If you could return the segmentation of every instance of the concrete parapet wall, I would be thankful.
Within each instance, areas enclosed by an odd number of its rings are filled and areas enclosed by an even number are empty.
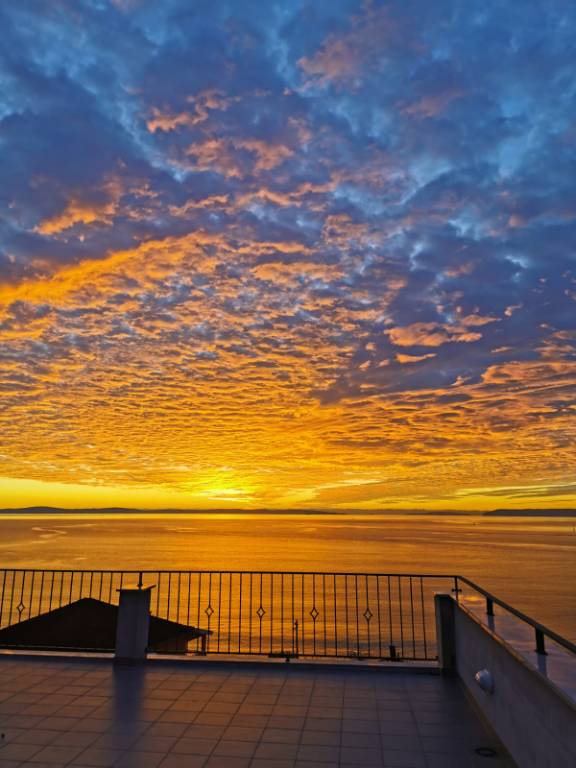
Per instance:
[[[520,768],[574,768],[576,764],[576,708],[569,698],[529,664],[507,644],[495,635],[464,607],[453,601],[454,663],[456,671],[473,700]],[[473,675],[481,669],[489,670],[495,683],[493,692],[482,690]]]

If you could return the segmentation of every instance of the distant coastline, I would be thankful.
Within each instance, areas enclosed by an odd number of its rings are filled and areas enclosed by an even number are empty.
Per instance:
[[[44,506],[0,509],[0,515],[81,515],[86,514],[117,515],[159,515],[163,514],[176,515],[215,515],[238,514],[263,515],[307,515],[312,516],[331,515],[350,516],[354,515],[379,516],[407,515],[420,516],[468,516],[491,517],[576,517],[576,509],[563,508],[555,509],[498,509],[486,511],[448,510],[440,511],[418,510],[369,510],[293,509],[241,509],[237,508],[219,509],[143,509],[115,507],[97,508],[80,508],[76,509]]]

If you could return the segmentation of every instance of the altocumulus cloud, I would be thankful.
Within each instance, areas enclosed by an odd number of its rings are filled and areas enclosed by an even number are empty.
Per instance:
[[[428,488],[439,497],[450,489],[524,482],[536,470],[541,487],[572,488],[566,476],[574,421],[576,309],[575,5],[570,1],[521,3],[403,0],[384,2],[237,2],[24,0],[0,7],[3,42],[0,54],[0,339],[3,443],[1,475],[82,483],[130,483],[202,490],[202,476],[226,465],[250,481],[242,498],[258,504],[290,504],[290,493],[270,491],[270,476],[280,489],[297,489],[296,502],[334,504],[345,486],[346,504],[408,503]]]

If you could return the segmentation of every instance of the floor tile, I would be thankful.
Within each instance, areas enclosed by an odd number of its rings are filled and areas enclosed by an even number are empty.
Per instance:
[[[245,758],[253,756],[257,746],[256,742],[228,740],[221,740],[214,749],[213,754],[215,756],[243,757]]]
[[[343,747],[340,752],[340,761],[342,765],[347,765],[362,766],[362,768],[372,768],[372,766],[382,766],[382,760],[381,751],[377,749],[367,749],[351,747]]]
[[[304,730],[307,730],[316,732],[320,731],[336,733],[340,733],[341,729],[341,722],[338,720],[333,720],[320,718],[308,717],[305,722],[304,726]]]
[[[168,736],[144,733],[145,734],[136,739],[131,745],[127,745],[137,750],[151,752],[161,752],[168,753],[177,741],[177,736]]]
[[[252,728],[244,726],[230,726],[224,731],[223,738],[229,740],[251,741],[255,742],[259,741],[264,731],[264,728]]]
[[[28,760],[43,748],[42,745],[36,745],[17,743],[9,743],[4,746],[0,747],[0,760],[16,760],[21,761]]]
[[[33,729],[28,729],[11,738],[14,743],[19,743],[43,745],[48,745],[54,742],[59,735],[58,731],[37,728]]]
[[[296,744],[300,742],[302,730],[296,729],[267,728],[263,732],[261,738],[261,742],[269,742],[285,744]]]
[[[340,750],[339,746],[333,745],[300,745],[297,755],[298,760],[305,760],[329,763],[333,765],[337,765],[339,758]]]
[[[83,747],[75,746],[62,746],[50,745],[44,747],[29,760],[35,762],[50,763],[58,765],[65,765],[73,760],[83,751]]]
[[[341,735],[341,744],[343,747],[358,748],[367,748],[380,750],[381,746],[381,739],[380,734],[370,733],[357,733],[343,732]]]
[[[170,751],[174,754],[199,755],[209,756],[212,752],[219,741],[215,739],[189,738],[183,737],[176,742]]]
[[[340,746],[341,738],[341,733],[339,732],[303,730],[301,737],[301,744],[329,746]]]
[[[85,765],[94,766],[98,768],[111,768],[118,759],[123,755],[123,751],[110,749],[99,749],[94,747],[90,747],[82,752],[75,758],[78,763]]]
[[[163,759],[159,765],[159,768],[204,768],[207,759],[205,756],[183,755],[178,755],[170,754]]]
[[[383,749],[384,766],[392,768],[426,768],[426,759],[424,753],[420,751],[406,750],[391,750]]]
[[[220,726],[202,725],[192,724],[187,727],[182,736],[182,738],[195,738],[220,739],[226,730],[226,726]]]
[[[205,764],[205,768],[249,768],[251,761],[249,758],[239,757],[233,757],[211,756]]]
[[[298,744],[277,744],[270,742],[261,742],[258,746],[254,755],[254,757],[277,760],[295,760],[298,753]]]

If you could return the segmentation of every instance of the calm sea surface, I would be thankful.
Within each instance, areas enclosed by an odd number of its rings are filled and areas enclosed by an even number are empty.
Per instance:
[[[244,513],[220,515],[205,514],[160,516],[142,515],[120,516],[88,515],[0,517],[0,567],[70,568],[87,569],[314,570],[395,573],[463,574],[568,638],[576,641],[576,545],[575,520],[568,518],[495,518],[443,516],[373,515],[256,515]]]

